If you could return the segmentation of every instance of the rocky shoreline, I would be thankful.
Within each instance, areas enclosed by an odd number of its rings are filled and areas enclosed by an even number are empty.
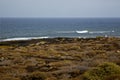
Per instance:
[[[105,62],[117,64],[115,65],[120,66],[120,38],[116,37],[97,37],[95,38],[55,38],[41,39],[22,41],[12,41],[0,42],[0,74],[1,80],[48,80],[91,80],[91,79],[85,76],[84,76],[86,72],[100,65],[105,63]],[[118,73],[117,74],[119,77],[120,75],[119,73]],[[117,78],[119,78],[118,80],[120,79],[120,77]],[[108,77],[110,76],[105,76]],[[97,79],[92,79],[95,80]],[[111,79],[114,80],[116,79]]]

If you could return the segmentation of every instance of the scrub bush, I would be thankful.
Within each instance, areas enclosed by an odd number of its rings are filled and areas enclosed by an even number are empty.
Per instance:
[[[91,69],[84,73],[83,75],[85,79],[86,80],[105,80],[106,77],[111,75],[120,74],[120,66],[117,65],[113,63],[105,62],[107,63],[104,63],[93,69]]]

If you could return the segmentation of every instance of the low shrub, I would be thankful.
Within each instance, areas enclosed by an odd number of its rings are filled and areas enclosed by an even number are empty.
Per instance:
[[[57,80],[57,78],[55,77],[50,77],[46,79],[44,80]]]
[[[19,78],[15,78],[9,77],[3,77],[5,78],[1,78],[0,80],[21,80]]]
[[[28,71],[26,72],[33,72],[38,68],[35,66],[31,66],[33,65],[29,66],[31,65],[27,66],[25,69]]]
[[[91,69],[84,73],[83,75],[85,79],[86,80],[105,80],[105,76],[106,77],[110,75],[120,74],[120,66],[117,65],[113,63],[105,62],[107,63],[104,63],[93,69]]]
[[[45,73],[41,72],[34,72],[28,75],[24,76],[23,76],[21,80],[44,80],[48,77],[47,76]]]
[[[114,74],[116,75],[111,75],[105,78],[105,80],[120,80],[120,74]]]

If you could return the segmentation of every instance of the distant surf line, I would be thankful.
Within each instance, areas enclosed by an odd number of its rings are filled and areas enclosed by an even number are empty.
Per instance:
[[[61,33],[66,34],[72,33],[85,34],[87,33],[92,34],[99,34],[110,33],[114,33],[115,31],[114,30],[110,31],[95,31],[83,30],[79,30],[81,31],[77,30],[75,31],[57,31],[57,33],[59,33],[63,34]]]
[[[57,33],[66,34],[74,33],[81,34],[103,34],[107,35],[104,33],[114,33],[115,31],[114,30],[110,31],[94,31],[82,30],[78,31],[80,30],[76,31],[57,31]],[[11,38],[1,39],[0,42],[7,41],[13,41],[26,40],[38,39],[42,39],[49,38],[62,37],[60,36],[51,37],[49,36],[44,36],[42,37],[17,37]],[[84,37],[82,36],[76,36],[79,38]],[[69,35],[68,37],[70,37]],[[73,37],[72,35],[71,37]],[[75,35],[74,37],[76,37]],[[64,36],[63,35],[63,37],[64,37]]]

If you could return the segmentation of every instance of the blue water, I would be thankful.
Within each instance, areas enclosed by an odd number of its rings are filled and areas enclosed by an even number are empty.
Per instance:
[[[0,18],[0,40],[11,39],[16,39],[29,38],[46,37],[44,38],[63,37],[88,37],[105,36],[120,36],[120,18]]]

